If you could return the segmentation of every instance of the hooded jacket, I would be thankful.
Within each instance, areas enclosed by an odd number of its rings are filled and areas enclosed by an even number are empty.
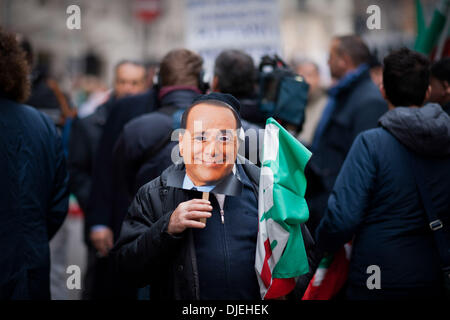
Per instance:
[[[421,199],[415,182],[415,178],[411,167],[411,157],[419,157],[423,164],[426,188],[439,216],[448,232],[450,209],[450,118],[439,105],[432,104],[419,108],[398,107],[386,113],[379,121],[381,127],[363,132],[355,140],[339,174],[328,202],[328,209],[316,231],[317,245],[323,250],[332,252],[353,238],[353,248],[349,272],[349,285],[365,288],[368,277],[367,268],[372,265],[380,266],[381,274],[381,289],[392,288],[407,290],[414,288],[426,288],[432,292],[437,292],[441,285],[440,259]]]

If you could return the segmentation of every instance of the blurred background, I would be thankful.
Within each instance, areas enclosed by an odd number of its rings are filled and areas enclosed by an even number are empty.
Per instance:
[[[145,60],[149,65],[156,64],[163,55],[173,48],[186,47],[201,53],[206,60],[207,72],[211,68],[213,59],[221,49],[231,47],[248,51],[257,62],[262,53],[278,52],[286,61],[306,58],[314,60],[320,67],[324,82],[329,81],[327,66],[327,53],[330,40],[334,34],[359,33],[380,56],[390,49],[403,45],[413,46],[416,35],[416,9],[414,0],[251,0],[94,0],[0,0],[0,24],[7,29],[26,35],[31,40],[38,63],[48,65],[50,72],[68,92],[80,83],[80,77],[87,74],[96,77],[106,85],[112,80],[114,64],[123,58]],[[74,4],[81,8],[81,30],[69,30],[66,26],[68,15],[65,9]],[[368,16],[367,9],[369,5],[378,5],[381,10],[381,30],[368,30],[366,23]],[[439,0],[422,0],[422,5],[425,17],[429,20]]]

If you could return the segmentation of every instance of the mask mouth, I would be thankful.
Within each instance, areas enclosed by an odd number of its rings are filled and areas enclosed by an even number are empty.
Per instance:
[[[194,158],[194,164],[211,165],[220,165],[225,164],[227,163],[226,158],[222,157],[223,156],[217,157],[212,157],[199,155],[195,157]]]
[[[225,161],[221,159],[214,160],[210,160],[198,159],[199,163],[200,164],[208,166],[213,166],[226,164],[226,161]]]

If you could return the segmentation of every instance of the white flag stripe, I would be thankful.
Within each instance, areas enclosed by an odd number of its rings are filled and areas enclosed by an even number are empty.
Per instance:
[[[275,161],[277,160],[279,145],[279,128],[273,124],[268,124],[265,129],[264,134],[263,161],[262,164],[266,161]]]
[[[283,253],[289,238],[290,233],[287,231],[279,224],[272,219],[269,219],[266,221],[267,225],[267,232],[272,236],[269,240],[271,244],[275,239],[277,242],[276,246],[272,250],[272,255],[269,259],[269,266],[272,272],[276,264],[277,264]]]
[[[315,273],[314,276],[314,280],[312,285],[316,287],[320,286],[327,272],[328,268],[318,268]]]
[[[274,180],[274,176],[271,168],[267,167],[262,167],[260,177],[260,191],[262,188],[262,194],[259,194],[259,199],[263,199],[262,206],[259,206],[258,209],[262,208],[262,213],[268,212],[273,206],[273,194]],[[262,214],[260,218],[261,220]]]

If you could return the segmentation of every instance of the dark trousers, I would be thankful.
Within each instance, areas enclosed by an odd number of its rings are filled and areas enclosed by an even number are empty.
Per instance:
[[[115,266],[113,257],[99,257],[96,250],[90,246],[88,250],[87,268],[84,280],[84,288],[82,296],[82,300],[95,300],[118,299],[137,300],[137,288],[130,286],[127,281],[120,276],[115,270]]]

